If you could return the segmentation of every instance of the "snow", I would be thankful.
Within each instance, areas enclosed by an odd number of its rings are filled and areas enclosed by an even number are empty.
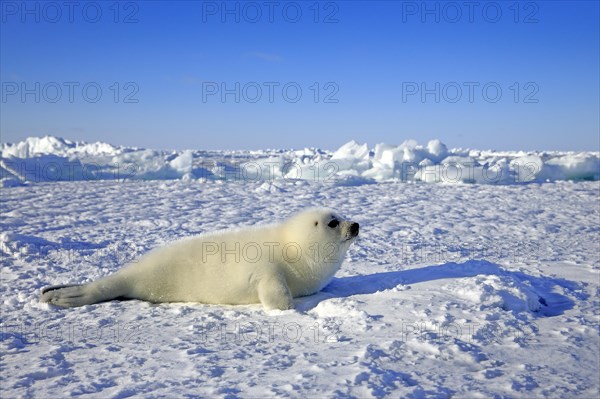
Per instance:
[[[398,146],[377,145],[373,151],[355,142],[332,154],[321,150],[233,152],[158,151],[87,145],[49,139],[3,147],[2,162],[23,160],[34,166],[63,156],[76,164],[71,181],[52,181],[14,173],[19,185],[2,188],[1,280],[1,397],[401,397],[414,398],[437,397],[597,397],[599,392],[600,181],[544,181],[554,176],[579,180],[582,173],[595,178],[598,154],[502,153],[446,149],[442,143],[432,142],[423,147],[411,141]],[[175,239],[224,228],[273,222],[309,206],[329,206],[361,224],[360,235],[333,281],[318,294],[295,299],[295,310],[265,312],[260,305],[222,306],[185,303],[156,305],[138,301],[117,301],[71,309],[55,308],[39,302],[39,290],[48,284],[87,282],[114,271],[153,248]],[[533,178],[528,174],[517,180],[528,184],[410,184],[397,177],[397,162],[408,158],[429,168],[446,163],[492,165],[514,172],[514,165],[542,165]],[[347,162],[346,175],[330,179],[288,179],[265,160],[296,161],[303,171],[315,173],[314,163]],[[141,178],[111,178],[103,167],[128,156],[137,163]],[[230,166],[237,161],[271,167],[276,176],[271,179],[240,178]],[[107,179],[83,179],[88,162],[97,162]],[[392,177],[379,180],[364,176],[365,171]],[[200,158],[212,161],[200,166]]]
[[[168,396],[386,396],[427,397],[596,396],[598,392],[598,301],[600,268],[598,182],[580,182],[599,179],[599,153],[503,152],[451,149],[436,139],[423,146],[410,139],[399,145],[377,144],[373,149],[352,140],[333,153],[319,149],[255,151],[161,151],[113,146],[105,143],[80,143],[48,136],[2,146],[0,161],[2,184],[2,331],[2,396],[39,397],[84,395],[89,397]],[[137,301],[107,303],[68,310],[52,308],[39,302],[39,289],[48,284],[89,281],[113,271],[152,248],[181,237],[237,225],[269,222],[311,205],[331,206],[361,223],[361,235],[335,279],[320,294],[295,300],[296,310],[264,312],[259,306],[210,306],[198,304],[149,304]]]
[[[600,152],[508,152],[450,149],[438,140],[431,140],[424,146],[411,139],[399,145],[380,143],[370,150],[368,145],[350,141],[333,152],[312,148],[300,150],[218,151],[173,151],[120,147],[101,142],[93,143],[75,142],[50,136],[32,137],[15,144],[3,143],[0,152],[0,186],[11,187],[53,181],[106,180],[206,180],[287,180],[336,181],[340,186],[391,181],[455,184],[469,183],[503,185],[521,183],[537,183],[567,180],[600,180]]]

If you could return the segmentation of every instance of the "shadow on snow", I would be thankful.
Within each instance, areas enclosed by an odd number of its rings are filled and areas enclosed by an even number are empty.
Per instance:
[[[564,292],[578,300],[584,300],[589,296],[584,293],[582,284],[564,279],[545,276],[532,276],[522,272],[507,270],[496,264],[483,260],[472,260],[462,263],[450,263],[428,266],[416,269],[335,278],[320,292],[313,296],[297,299],[297,307],[304,311],[314,308],[322,301],[330,298],[369,294],[392,289],[399,285],[409,285],[442,279],[453,279],[471,277],[482,275],[494,275],[506,278],[529,285],[531,291],[536,294],[541,305],[540,310],[536,313],[543,316],[555,316],[560,315],[574,306],[574,302],[570,297],[554,292],[557,287],[562,288]]]

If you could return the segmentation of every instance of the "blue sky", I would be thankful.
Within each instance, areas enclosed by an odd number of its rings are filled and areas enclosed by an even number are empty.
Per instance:
[[[211,2],[79,2],[72,9],[60,2],[1,1],[0,76],[2,83],[0,129],[2,142],[16,142],[26,137],[50,134],[71,139],[155,148],[242,149],[319,147],[333,150],[352,138],[360,142],[398,144],[410,137],[423,143],[437,137],[451,147],[508,150],[600,150],[599,101],[599,7],[596,1],[475,2],[394,2]]]

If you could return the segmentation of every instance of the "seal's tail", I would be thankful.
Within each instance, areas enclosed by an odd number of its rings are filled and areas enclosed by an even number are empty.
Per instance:
[[[107,280],[111,279],[111,275],[97,281],[81,285],[57,285],[44,288],[41,292],[41,301],[62,307],[76,307],[115,299],[124,295],[125,291],[120,284],[115,284]]]

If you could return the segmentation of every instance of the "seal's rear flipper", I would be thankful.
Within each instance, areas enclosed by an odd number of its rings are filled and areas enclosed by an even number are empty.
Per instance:
[[[78,284],[66,284],[64,285],[55,285],[46,287],[41,290],[42,300],[43,298],[45,293],[49,292],[50,291],[56,290],[69,287],[78,286]]]
[[[48,287],[42,290],[41,301],[62,307],[76,307],[94,303],[97,301],[88,294],[89,291],[85,285],[64,285],[60,286],[54,286]]]
[[[112,300],[127,295],[128,289],[127,281],[122,282],[118,274],[114,274],[90,283],[80,285],[76,284],[64,285],[57,285],[46,287],[41,291],[41,301],[62,307],[74,307],[97,303]]]

